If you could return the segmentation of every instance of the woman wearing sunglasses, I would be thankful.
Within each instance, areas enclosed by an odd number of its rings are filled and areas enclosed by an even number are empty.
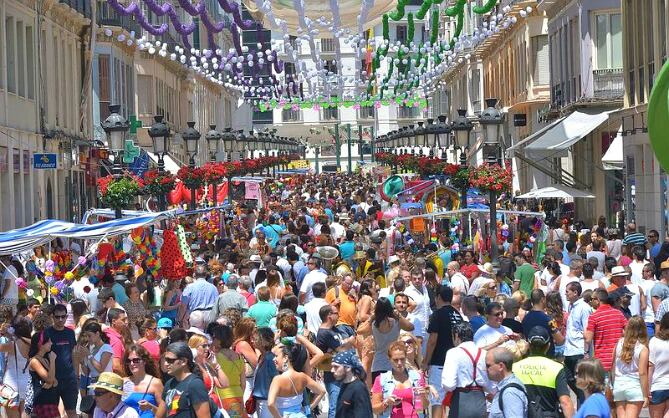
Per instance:
[[[142,345],[132,345],[126,351],[124,357],[124,367],[126,375],[124,386],[126,390],[132,385],[132,390],[124,402],[139,413],[140,418],[151,418],[155,417],[159,407],[164,403],[162,398],[163,386],[162,382],[159,377],[159,373],[157,365],[151,357],[148,351]]]

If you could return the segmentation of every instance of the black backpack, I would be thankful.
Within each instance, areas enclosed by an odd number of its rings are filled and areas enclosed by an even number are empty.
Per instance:
[[[530,400],[530,399],[525,389],[522,385],[515,383],[509,383],[503,387],[499,393],[498,401],[500,410],[505,418],[503,403],[503,397],[504,391],[508,388],[515,388],[521,391],[525,396],[527,400],[527,418],[540,418],[553,415],[547,415],[543,413],[539,404],[536,400]]]

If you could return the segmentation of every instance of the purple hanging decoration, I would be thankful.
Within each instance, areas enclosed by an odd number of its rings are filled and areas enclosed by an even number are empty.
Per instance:
[[[239,9],[239,5],[234,2],[229,2],[226,0],[217,0],[224,11],[232,15],[235,22],[238,26],[245,30],[251,30],[254,26],[259,24],[253,20],[243,20]],[[182,1],[187,1],[185,0],[179,0]]]
[[[134,15],[137,19],[138,23],[148,32],[156,36],[160,36],[168,32],[169,26],[166,22],[157,27],[148,22],[141,9],[138,4],[133,1],[126,8],[117,1],[119,0],[107,0],[108,4],[119,14],[125,16]]]
[[[167,14],[170,19],[176,31],[182,35],[188,35],[192,33],[196,28],[196,24],[194,22],[187,25],[182,23],[179,18],[174,8],[171,3],[165,2],[162,6],[158,4],[155,0],[145,0],[145,2],[151,11],[158,16],[162,16]]]
[[[234,45],[238,55],[242,55],[242,50],[240,42],[240,37],[237,25],[233,24],[230,29],[232,36]]]

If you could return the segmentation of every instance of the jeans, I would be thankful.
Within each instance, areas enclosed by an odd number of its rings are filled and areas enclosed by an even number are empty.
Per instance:
[[[575,355],[571,356],[564,356],[564,364],[567,377],[567,382],[569,386],[576,394],[579,408],[584,401],[585,397],[583,391],[576,386],[576,367],[579,361],[583,359],[584,355]]]
[[[324,380],[325,387],[328,395],[328,400],[329,404],[328,411],[328,418],[335,418],[336,408],[337,402],[341,386],[340,382],[335,380],[331,373],[325,373]]]

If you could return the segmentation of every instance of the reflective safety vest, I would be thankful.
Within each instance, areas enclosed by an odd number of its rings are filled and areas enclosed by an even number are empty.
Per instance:
[[[563,369],[563,365],[546,357],[540,356],[531,356],[513,364],[513,372],[523,384],[555,389],[557,377],[558,373]]]

